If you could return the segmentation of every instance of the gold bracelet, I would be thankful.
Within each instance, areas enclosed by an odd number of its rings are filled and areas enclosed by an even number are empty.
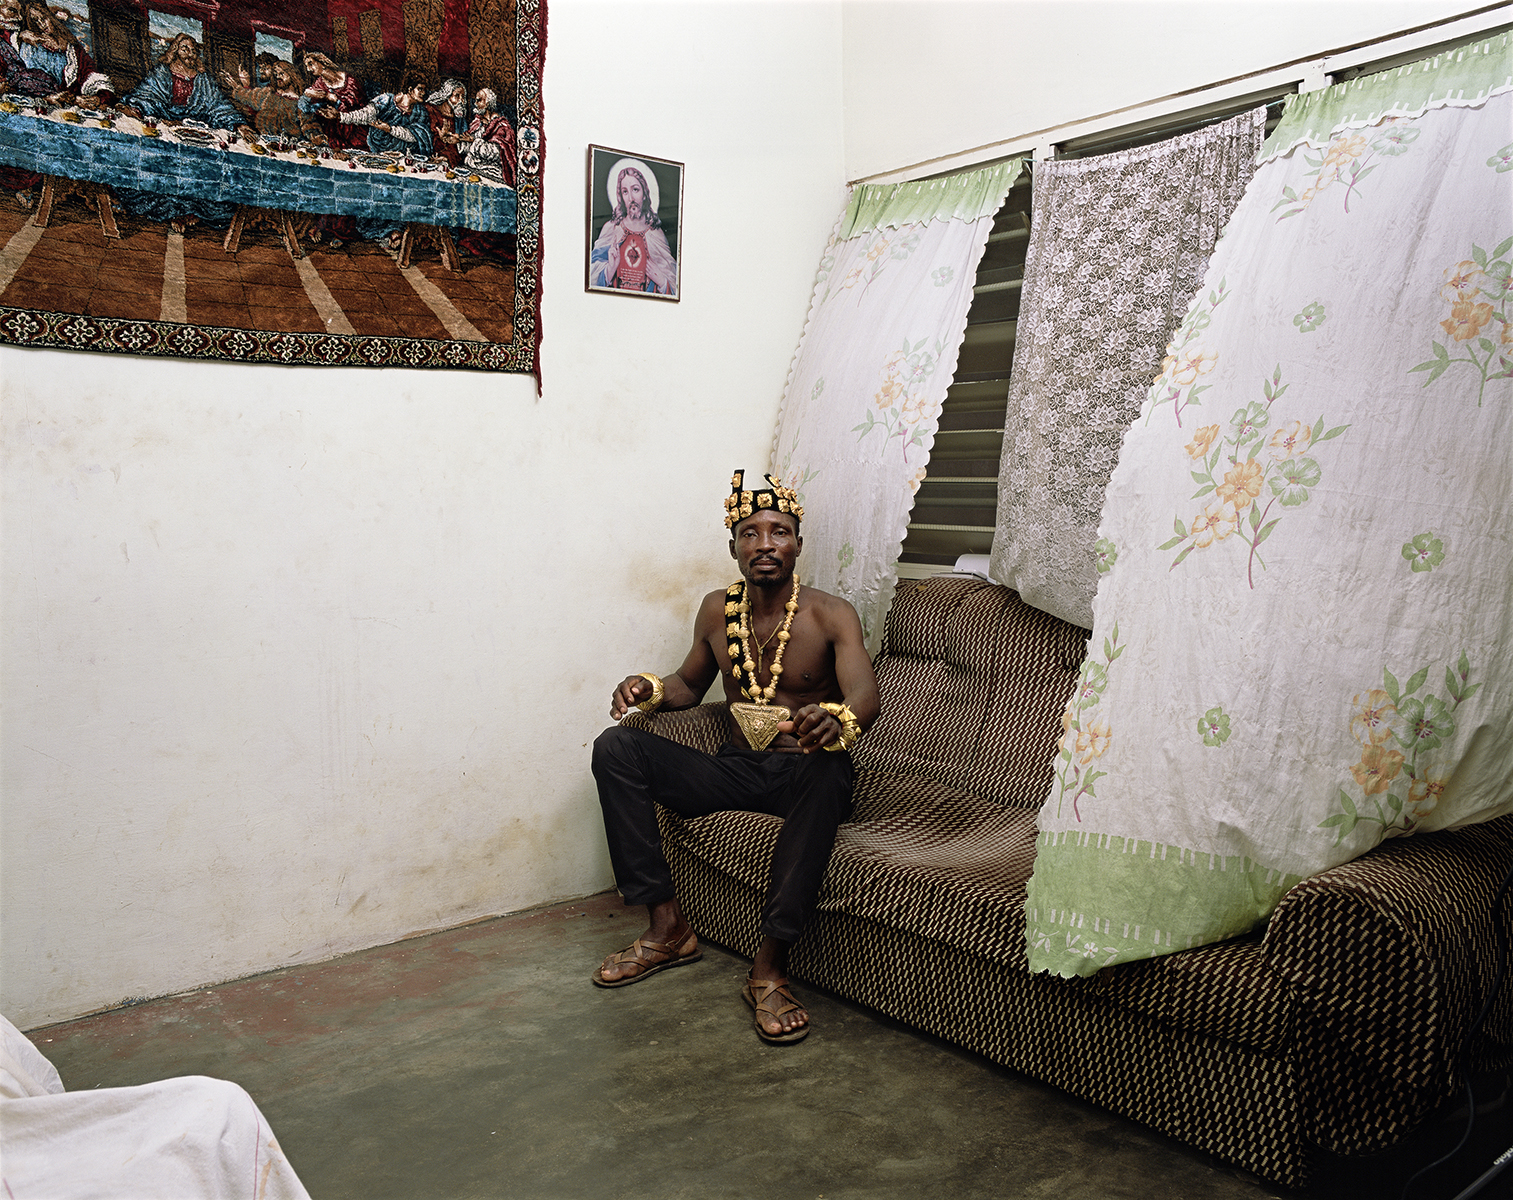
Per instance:
[[[660,677],[646,672],[641,672],[637,674],[652,684],[653,690],[652,696],[647,700],[637,703],[636,706],[639,710],[650,713],[656,711],[664,701],[664,685]]]
[[[845,703],[823,702],[819,707],[834,716],[842,727],[840,738],[836,741],[825,746],[826,751],[849,750],[861,735],[861,730],[858,719]]]

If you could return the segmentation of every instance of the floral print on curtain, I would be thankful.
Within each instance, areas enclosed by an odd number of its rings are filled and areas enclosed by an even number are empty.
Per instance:
[[[875,649],[896,577],[896,565],[915,494],[925,475],[941,409],[964,335],[975,277],[994,215],[1023,166],[1017,161],[936,181],[857,189],[823,256],[806,327],[790,373],[773,443],[773,473],[798,492],[805,508],[804,551],[798,569],[804,582],[847,598],[857,609],[870,647]]]
[[[1028,603],[1087,628],[1099,572],[1095,535],[1106,485],[1115,465],[1123,432],[1139,411],[1166,346],[1168,382],[1187,398],[1208,388],[1213,361],[1189,350],[1194,321],[1205,326],[1211,313],[1199,310],[1168,345],[1223,227],[1243,193],[1262,142],[1265,110],[1261,109],[1151,146],[1091,158],[1036,163],[1031,230],[1003,444],[991,569],[993,578],[1016,588]]]
[[[1392,73],[1390,94],[1376,82],[1298,98],[1307,136],[1290,108],[1224,234],[1123,443],[1097,532],[1101,575],[1089,652],[1065,715],[1026,905],[1031,968],[1069,975],[1239,935],[1258,925],[1293,883],[1362,854],[1383,839],[1486,820],[1513,810],[1513,555],[1513,365],[1508,294],[1513,275],[1513,173],[1500,169],[1513,120],[1513,39],[1503,36]],[[1428,103],[1445,63],[1462,73],[1450,100]],[[1466,82],[1466,60],[1487,65],[1488,87]],[[1375,94],[1383,101],[1364,116],[1354,101]],[[1338,100],[1336,125],[1317,116]]]

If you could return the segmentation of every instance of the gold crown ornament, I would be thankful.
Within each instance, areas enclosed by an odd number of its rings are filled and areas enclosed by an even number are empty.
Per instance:
[[[731,494],[725,498],[725,527],[730,530],[739,522],[762,510],[778,511],[793,516],[795,524],[801,522],[804,512],[796,492],[782,484],[781,478],[765,475],[769,488],[755,491],[744,488],[744,470],[736,470],[731,479]]]

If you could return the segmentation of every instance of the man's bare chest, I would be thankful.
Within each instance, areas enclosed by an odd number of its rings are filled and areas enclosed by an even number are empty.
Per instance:
[[[759,665],[757,674],[763,686],[771,681],[773,663],[780,661],[782,669],[778,683],[780,690],[791,695],[801,695],[809,692],[828,694],[834,688],[835,672],[834,648],[816,623],[805,619],[801,611],[790,630],[790,635],[779,661],[778,647],[784,644],[776,636],[778,625],[767,631],[759,622],[758,631],[766,635],[759,638],[748,635],[744,648]],[[739,679],[733,679],[729,644],[723,634],[708,640],[728,686],[733,682],[743,685],[749,684],[744,669]]]

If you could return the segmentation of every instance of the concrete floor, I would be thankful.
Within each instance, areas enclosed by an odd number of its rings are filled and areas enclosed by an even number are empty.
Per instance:
[[[838,999],[803,987],[816,1031],[798,1046],[769,1047],[757,1040],[739,991],[747,962],[707,944],[704,961],[620,990],[592,988],[587,976],[603,955],[628,943],[642,926],[614,895],[605,895],[133,1006],[30,1033],[72,1090],[137,1084],[173,1075],[204,1074],[236,1080],[256,1098],[314,1200],[619,1197],[628,1200],[886,1200],[890,1197],[1223,1200],[1297,1197],[1162,1136]],[[1455,1139],[1439,1125],[1396,1154],[1370,1163],[1328,1165],[1308,1197],[1397,1196],[1408,1173]],[[1454,1197],[1510,1140],[1505,1112],[1486,1120],[1468,1161],[1414,1198]]]

